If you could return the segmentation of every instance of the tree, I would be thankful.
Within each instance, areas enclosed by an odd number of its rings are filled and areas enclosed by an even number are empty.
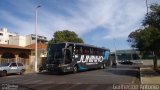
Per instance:
[[[142,23],[145,28],[141,29],[139,29],[130,33],[128,37],[128,40],[127,41],[131,44],[131,48],[132,47],[138,48],[141,51],[152,51],[153,55],[153,61],[155,70],[157,67],[157,58],[158,54],[160,51],[160,5],[156,4],[153,5],[152,4],[150,8],[151,10],[152,11],[146,14],[145,18]]]
[[[67,42],[71,42],[80,43],[84,43],[84,41],[79,37],[78,36],[74,31],[64,30],[62,31],[56,31],[53,36],[54,38],[51,39],[48,43],[48,47],[53,43]]]
[[[142,23],[144,27],[145,26],[151,26],[159,29],[160,31],[160,5],[156,4],[154,4],[150,6],[151,12],[147,13],[145,17],[145,18]]]

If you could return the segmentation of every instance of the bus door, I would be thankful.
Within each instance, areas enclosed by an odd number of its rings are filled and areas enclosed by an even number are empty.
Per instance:
[[[72,55],[73,57],[72,51],[73,53],[73,45],[68,45],[65,51],[65,64],[71,64],[73,58]]]
[[[109,63],[111,63],[109,59],[110,55],[110,51],[106,50],[105,49],[103,56],[104,57],[103,60],[105,62],[107,66],[111,64]]]

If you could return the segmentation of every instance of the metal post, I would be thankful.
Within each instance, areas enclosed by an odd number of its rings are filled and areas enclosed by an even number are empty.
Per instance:
[[[38,5],[35,10],[35,33],[36,37],[35,44],[35,72],[38,72],[37,65],[37,28],[38,22],[37,24],[38,19],[37,21],[37,16],[38,8],[42,7],[39,5]]]
[[[1,56],[2,56],[0,53],[0,64],[2,64]]]
[[[147,10],[147,16],[148,14],[148,1],[146,0],[146,4]]]
[[[114,38],[114,42],[115,52],[115,61],[117,64],[117,57],[116,46],[115,42],[116,42]]]
[[[131,60],[133,60],[133,50],[135,49],[131,49],[131,53],[130,51],[131,55]]]

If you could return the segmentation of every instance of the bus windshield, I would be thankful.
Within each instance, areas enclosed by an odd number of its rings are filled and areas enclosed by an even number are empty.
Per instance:
[[[65,44],[52,44],[49,49],[48,52],[47,59],[48,63],[54,64],[58,64],[63,62],[64,56],[64,51],[63,53],[62,49],[65,48]]]

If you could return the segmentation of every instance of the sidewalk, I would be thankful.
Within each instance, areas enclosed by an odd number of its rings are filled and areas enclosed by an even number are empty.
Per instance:
[[[29,70],[31,69],[27,70],[23,73],[25,74],[36,73],[34,70]]]
[[[160,84],[160,73],[159,73],[155,71],[154,71],[152,67],[142,67],[144,68],[140,68],[140,76],[141,84]]]

